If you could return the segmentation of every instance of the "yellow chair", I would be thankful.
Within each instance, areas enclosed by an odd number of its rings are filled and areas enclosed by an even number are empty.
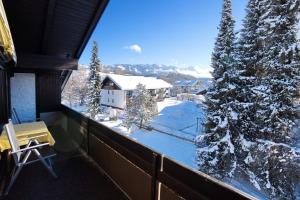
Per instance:
[[[20,148],[20,144],[18,139],[17,139],[13,125],[11,120],[9,120],[9,123],[4,126],[5,130],[6,130],[10,145],[11,145],[11,152],[10,152],[14,160],[15,164],[10,182],[5,191],[5,195],[7,195],[9,191],[23,167],[23,166],[34,163],[35,162],[40,161],[53,176],[54,178],[58,178],[54,171],[52,165],[50,158],[56,155],[57,154],[52,154],[44,157],[44,156],[40,155],[42,154],[37,150],[45,146],[49,146],[49,142],[47,143],[42,143],[40,144],[37,139],[40,137],[44,137],[46,135],[41,134],[30,138],[25,138],[29,141],[25,147],[26,148]],[[37,159],[29,161],[28,160],[32,152],[37,156]]]

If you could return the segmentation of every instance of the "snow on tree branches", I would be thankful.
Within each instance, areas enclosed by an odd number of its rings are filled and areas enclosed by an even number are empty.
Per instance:
[[[235,127],[235,122],[238,114],[235,110],[234,105],[235,99],[238,93],[238,88],[237,88],[234,80],[235,74],[235,63],[234,59],[235,45],[234,21],[232,15],[231,0],[225,0],[223,6],[221,22],[219,27],[219,31],[212,56],[213,78],[213,83],[206,94],[207,114],[207,121],[205,125],[205,132],[202,137],[198,137],[199,151],[199,166],[201,170],[211,175],[221,178],[225,176],[232,176],[236,168],[235,144],[237,139],[238,133]]]
[[[128,128],[129,128],[133,125],[137,125],[141,128],[151,120],[157,113],[157,104],[155,100],[151,95],[149,91],[145,88],[145,85],[139,84],[138,84],[136,89],[133,93],[132,96],[127,104],[125,115],[124,125]]]
[[[101,78],[100,73],[102,69],[99,58],[98,57],[98,49],[97,44],[94,40],[91,58],[91,61],[89,67],[90,72],[89,73],[88,81],[87,86],[88,84],[87,101],[87,111],[90,115],[91,118],[95,119],[95,116],[101,112]]]
[[[207,113],[208,117],[205,126],[205,133],[198,137],[199,166],[201,170],[218,178],[247,176],[252,184],[258,189],[268,193],[271,198],[286,199],[295,199],[295,186],[299,178],[299,154],[295,145],[299,140],[294,130],[299,123],[299,117],[296,112],[299,111],[300,87],[300,49],[297,37],[299,18],[299,0],[249,0],[243,25],[238,42],[234,42],[233,26],[234,22],[231,16],[231,0],[224,0],[221,23],[212,58],[213,76],[213,84],[206,95]]]
[[[295,180],[299,178],[299,156],[294,150],[293,146],[296,141],[293,129],[299,124],[297,113],[297,106],[294,102],[300,98],[299,90],[300,82],[300,69],[299,44],[297,41],[298,26],[299,20],[298,16],[299,12],[299,0],[285,0],[281,1],[275,0],[269,0],[267,7],[269,8],[264,17],[264,22],[262,28],[266,33],[264,44],[264,55],[262,61],[262,72],[260,84],[257,87],[260,95],[258,99],[261,106],[257,110],[257,119],[259,126],[257,139],[266,143],[265,148],[261,150],[260,155],[265,161],[262,166],[259,166],[264,175],[261,185],[266,186],[273,198],[278,197],[282,199],[295,199]]]

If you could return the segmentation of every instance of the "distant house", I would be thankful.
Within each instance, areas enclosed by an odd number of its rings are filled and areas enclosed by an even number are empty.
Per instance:
[[[104,105],[124,109],[128,100],[132,95],[138,84],[143,84],[148,89],[152,96],[153,96],[159,100],[163,99],[170,96],[170,89],[172,85],[163,80],[154,77],[134,76],[110,74],[109,74],[104,77],[102,84],[101,99],[101,104]]]
[[[180,80],[176,81],[173,83],[172,96],[176,96],[178,94],[187,93],[191,94],[195,94],[201,90],[205,84],[203,80],[195,79],[197,80]]]

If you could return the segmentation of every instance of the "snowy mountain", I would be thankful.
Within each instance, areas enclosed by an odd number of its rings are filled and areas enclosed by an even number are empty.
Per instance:
[[[114,65],[109,65],[105,66],[106,69],[110,69],[110,71],[118,72],[122,72],[131,74],[147,76],[154,76],[152,75],[161,76],[167,76],[171,74],[178,74],[190,76],[194,78],[206,78],[211,77],[210,73],[208,69],[204,69],[197,67],[192,66],[184,68],[179,68],[181,67],[163,65],[151,64],[118,64]]]
[[[198,79],[203,80],[207,84],[210,80],[211,76],[209,70],[204,70],[193,66],[185,68],[181,68],[174,66],[161,65],[153,64],[119,64],[115,65],[104,65],[102,71],[105,73],[121,74],[122,75],[126,74],[127,75],[152,76],[162,79],[172,84],[179,80],[193,80]],[[88,65],[79,65],[79,70],[88,70]]]

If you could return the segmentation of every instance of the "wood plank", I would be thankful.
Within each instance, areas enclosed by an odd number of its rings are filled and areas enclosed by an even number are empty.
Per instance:
[[[188,168],[168,158],[164,157],[162,162],[163,170],[158,172],[158,180],[177,193],[184,198],[189,199],[236,199],[256,199],[251,196],[236,189],[201,172],[194,170]]]
[[[9,90],[8,92],[9,84],[7,71],[0,70],[0,124],[2,124],[7,123],[9,112]]]
[[[3,0],[3,2],[7,16],[16,50],[18,51],[34,53],[38,53],[40,49],[40,45],[42,37],[44,20],[45,14],[47,7],[48,0]]]
[[[11,27],[12,36],[16,46],[17,54],[26,53],[73,58],[78,59],[86,45],[89,38],[104,10],[109,0],[29,0],[3,0],[4,6],[7,13],[8,20]],[[73,67],[65,67],[62,69],[73,69]],[[37,67],[29,67],[33,69]]]
[[[36,96],[37,114],[44,112],[49,112],[58,111],[60,110],[61,98],[61,86],[60,71],[51,71],[53,72],[46,71],[48,72],[38,71],[40,72],[36,72]]]
[[[176,193],[172,190],[168,188],[168,187],[163,184],[161,184],[160,195],[160,199],[158,200],[183,200],[185,199],[181,197]]]
[[[55,7],[56,0],[49,0],[48,2],[48,6],[46,15],[44,25],[43,35],[41,45],[41,52],[44,53],[45,53],[46,45],[47,45],[47,41],[49,37],[51,30],[50,32],[51,26],[51,24],[53,20],[54,11]]]
[[[116,151],[118,151],[123,155],[129,159],[130,159],[138,165],[141,165],[141,168],[148,172],[148,173],[153,174],[155,173],[155,169],[152,165],[156,160],[157,153],[151,149],[148,148],[143,145],[138,143],[132,139],[118,133],[107,127],[92,120],[90,120],[89,127],[89,128],[94,135],[98,137],[109,145],[116,149]]]
[[[152,162],[149,162],[145,160],[136,154],[136,153],[131,151],[125,147],[120,144],[101,134],[99,134],[99,130],[94,128],[89,128],[89,133],[95,135],[95,136],[103,141],[112,148],[123,156],[127,159],[129,160],[145,172],[150,175],[153,175],[155,171],[155,166],[153,165],[155,160],[155,155],[152,155]],[[144,153],[147,154],[147,152]]]
[[[18,59],[18,62],[17,67],[19,68],[34,69],[43,69],[62,70],[69,69],[76,70],[78,67],[78,59],[66,58],[59,57],[55,56],[50,56],[34,54],[19,54],[17,55]]]
[[[63,91],[72,73],[72,70],[63,70],[61,74],[62,80],[61,91]]]
[[[152,181],[153,177],[146,173],[125,157],[116,151],[104,142],[91,134],[89,138],[90,150],[90,155],[99,165],[112,180],[128,195],[130,199],[141,200],[152,200],[152,191],[151,193],[152,187]]]
[[[90,37],[96,26],[104,11],[109,2],[109,0],[99,0],[99,2],[97,6],[96,7],[95,12],[83,37],[81,40],[79,48],[77,49],[75,54],[75,58],[79,58],[81,55]]]

